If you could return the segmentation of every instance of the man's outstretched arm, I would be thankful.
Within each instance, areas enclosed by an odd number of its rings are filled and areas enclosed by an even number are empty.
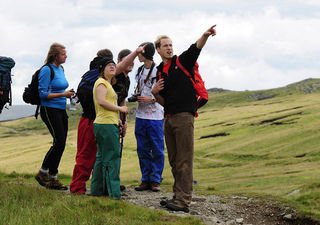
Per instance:
[[[208,38],[210,37],[208,36],[214,36],[216,35],[216,31],[215,29],[216,25],[214,25],[211,27],[203,33],[201,37],[197,40],[196,45],[198,49],[202,49],[206,43]]]

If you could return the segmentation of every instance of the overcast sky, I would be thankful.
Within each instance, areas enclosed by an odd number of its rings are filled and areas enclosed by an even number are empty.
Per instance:
[[[186,49],[199,38],[202,33],[212,25],[216,24],[217,35],[209,39],[199,58],[200,70],[208,88],[214,87],[235,90],[259,90],[279,87],[308,78],[320,78],[320,0],[272,0],[264,1],[254,0],[250,1],[222,0],[164,0],[160,1],[130,0],[55,0],[0,0],[0,55],[12,57],[16,63],[13,73],[13,104],[23,104],[21,95],[25,86],[30,82],[31,76],[36,69],[42,65],[47,54],[49,46],[54,42],[62,43],[67,47],[68,61],[63,65],[71,88],[76,88],[82,74],[88,69],[88,65],[99,49],[110,48],[116,56],[122,48],[134,49],[144,41],[154,41],[159,34],[167,34],[172,38],[175,54],[179,54]],[[135,69],[129,77],[134,78],[139,62],[136,58]],[[155,58],[156,63],[160,63],[160,59],[157,54]]]

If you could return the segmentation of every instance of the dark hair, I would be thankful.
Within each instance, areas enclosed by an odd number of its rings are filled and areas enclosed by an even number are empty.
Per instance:
[[[97,54],[98,57],[106,57],[113,58],[113,52],[112,54],[111,50],[107,49],[102,49],[98,51]]]
[[[105,68],[107,64],[112,63],[116,64],[115,63],[114,60],[112,58],[108,57],[104,57],[100,59],[98,63],[98,68],[100,73],[102,72],[103,74],[104,68]]]
[[[125,49],[121,50],[118,54],[118,61],[120,61],[125,57],[131,53],[132,51],[128,49]]]
[[[144,49],[144,51],[140,54],[143,56],[147,59],[149,60],[153,60],[153,57],[155,53],[155,48],[153,43],[149,42],[145,42],[139,45],[141,46],[145,46]]]
[[[105,79],[104,76],[104,70],[106,66],[110,63],[116,64],[112,58],[108,57],[104,57],[100,59],[98,63],[99,75],[101,77]],[[116,79],[114,76],[110,82],[112,86],[114,84],[116,83]]]

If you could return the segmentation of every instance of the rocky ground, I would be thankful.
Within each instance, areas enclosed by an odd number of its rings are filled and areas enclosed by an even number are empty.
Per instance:
[[[312,219],[299,216],[297,214],[294,210],[288,207],[282,206],[273,202],[269,201],[240,196],[225,197],[213,195],[207,196],[193,195],[193,198],[189,213],[168,211],[179,216],[187,216],[191,215],[200,218],[206,225],[320,225],[320,222],[312,220]],[[148,191],[138,192],[133,189],[133,187],[128,187],[123,193],[122,199],[137,205],[152,209],[163,210],[168,210],[159,204],[160,200],[171,199],[173,193],[159,192],[154,192]]]

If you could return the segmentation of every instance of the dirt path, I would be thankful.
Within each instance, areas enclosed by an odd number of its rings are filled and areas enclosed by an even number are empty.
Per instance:
[[[193,198],[189,213],[168,211],[179,216],[183,216],[192,215],[198,217],[208,225],[289,225],[320,225],[320,222],[314,221],[312,219],[299,217],[294,210],[287,207],[277,205],[274,203],[241,196],[225,197],[217,196],[213,195],[207,196],[194,195]],[[128,187],[123,193],[122,199],[137,205],[152,209],[164,210],[169,211],[159,204],[160,200],[172,198],[172,193],[167,193],[162,191],[157,193],[149,191],[139,192],[135,191],[132,187]]]

